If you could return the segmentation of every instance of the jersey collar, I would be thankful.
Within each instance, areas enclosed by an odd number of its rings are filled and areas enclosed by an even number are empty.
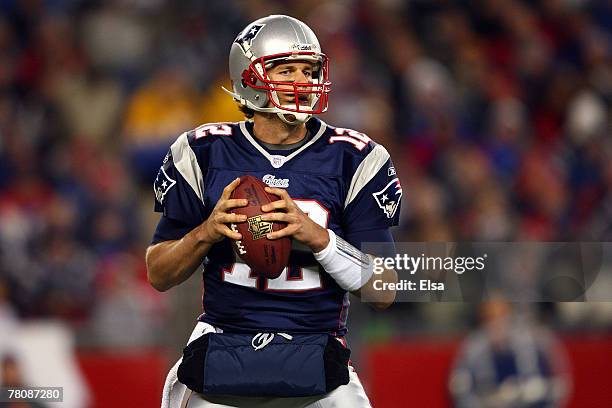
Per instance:
[[[326,130],[327,126],[324,122],[318,119],[310,119],[306,125],[314,135],[311,139],[299,148],[287,156],[272,154],[257,142],[244,121],[240,122],[239,126],[244,136],[270,163],[275,168],[280,168],[287,162],[306,149],[320,138]]]

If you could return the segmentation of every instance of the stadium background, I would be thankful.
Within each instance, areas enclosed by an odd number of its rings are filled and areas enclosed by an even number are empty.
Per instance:
[[[177,358],[200,310],[201,284],[198,276],[164,294],[157,293],[147,284],[143,255],[159,215],[153,213],[152,180],[169,145],[180,133],[203,122],[241,120],[241,115],[219,86],[230,83],[226,75],[228,47],[239,30],[255,18],[274,13],[288,14],[304,20],[313,28],[330,59],[333,88],[327,122],[363,131],[391,151],[404,189],[401,227],[394,232],[398,241],[609,241],[612,235],[611,10],[607,1],[569,0],[512,1],[496,0],[450,1],[438,0],[310,1],[6,0],[0,2],[0,352],[5,379],[11,363],[25,384],[65,386],[66,406],[157,406],[166,369]],[[463,338],[478,327],[480,304],[417,303],[396,305],[380,314],[354,301],[349,326],[354,359],[375,407],[449,406],[449,374]],[[530,326],[548,329],[562,342],[569,369],[568,402],[573,407],[612,406],[609,378],[612,371],[612,303],[525,304],[520,315],[531,315]]]

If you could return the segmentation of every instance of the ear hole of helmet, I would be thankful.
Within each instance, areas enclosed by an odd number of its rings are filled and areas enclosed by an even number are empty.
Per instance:
[[[257,79],[256,75],[252,72],[247,69],[243,71],[242,76],[241,85],[242,83],[243,88],[247,88],[249,86],[253,86],[257,83]]]

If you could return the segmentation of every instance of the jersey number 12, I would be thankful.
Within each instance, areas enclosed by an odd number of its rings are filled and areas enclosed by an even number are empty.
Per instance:
[[[321,277],[317,267],[297,267],[299,273],[299,277],[289,276],[289,268],[285,267],[278,279],[266,279],[264,290],[273,291],[281,291],[300,292],[318,289],[322,287]],[[253,274],[249,266],[242,262],[236,262],[228,268],[222,271],[224,281],[238,285],[257,288],[257,276]],[[329,211],[316,200],[302,199],[293,199],[297,206],[315,222],[326,229],[328,225],[329,215]]]

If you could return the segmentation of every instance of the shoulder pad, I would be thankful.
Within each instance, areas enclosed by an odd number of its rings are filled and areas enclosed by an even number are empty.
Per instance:
[[[233,136],[238,128],[238,122],[220,122],[218,123],[209,123],[203,124],[187,132],[187,138],[190,145],[214,141],[220,137]]]
[[[370,137],[363,133],[352,129],[328,126],[329,130],[328,140],[329,144],[339,144],[345,146],[350,150],[367,154],[376,144]]]

